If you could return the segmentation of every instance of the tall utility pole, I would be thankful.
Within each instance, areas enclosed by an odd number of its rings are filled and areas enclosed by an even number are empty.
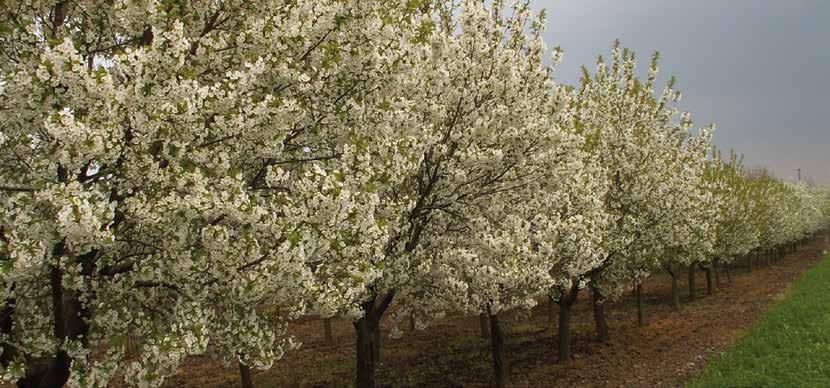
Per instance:
[[[797,170],[798,174],[798,180],[800,183],[801,179],[801,170],[800,168]]]

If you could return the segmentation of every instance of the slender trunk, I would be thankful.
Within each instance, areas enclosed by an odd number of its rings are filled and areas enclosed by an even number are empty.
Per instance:
[[[594,318],[596,327],[596,336],[598,341],[603,342],[607,342],[609,339],[609,333],[607,319],[605,315],[604,302],[602,299],[601,291],[596,287],[592,285],[591,288]]]
[[[379,318],[368,313],[362,318],[361,318],[354,324],[357,332],[357,362],[356,369],[357,375],[356,386],[363,388],[372,388],[375,386],[374,375],[377,358],[375,353],[377,349],[374,343],[377,337],[376,332],[379,331]]]
[[[707,295],[712,295],[713,293],[713,287],[712,268],[710,267],[706,267],[705,270],[707,289]]]
[[[253,388],[254,386],[252,380],[250,368],[247,364],[246,366],[241,360],[238,363],[240,374],[241,384],[242,388]]]
[[[16,298],[10,297],[3,301],[2,308],[0,311],[0,335],[9,336],[12,334],[16,304]],[[5,343],[0,344],[0,366],[5,369],[16,358],[16,351],[15,347],[11,346],[4,342]],[[13,281],[10,287],[10,294],[13,295],[16,285]]]
[[[90,311],[81,300],[81,295],[76,291],[63,288],[63,271],[58,263],[50,268],[50,289],[51,293],[53,334],[55,340],[61,344],[69,340],[77,340],[83,349],[88,349],[88,336],[89,328],[88,323],[91,317]],[[18,386],[59,387],[65,384],[70,375],[71,358],[62,346],[58,345],[53,356],[48,359],[32,359],[27,362],[26,376],[18,382]],[[87,253],[73,258],[80,264],[80,274],[86,278],[92,275],[94,262],[98,254],[96,249]],[[62,241],[53,248],[52,257],[61,258],[65,253],[65,246]]]
[[[577,298],[579,290],[575,281],[570,291],[562,294],[558,303],[559,307],[558,326],[558,347],[559,363],[564,364],[569,363],[571,359],[571,336],[570,327],[571,309]]]
[[[330,345],[332,345],[334,341],[333,340],[332,328],[331,323],[331,318],[324,318],[323,322],[324,324],[324,338],[325,344]]]
[[[56,265],[52,267],[50,275],[50,283],[52,296],[53,328],[53,336],[59,342],[58,346],[55,350],[55,356],[49,361],[48,366],[44,373],[40,377],[38,386],[43,387],[62,387],[69,377],[71,360],[66,350],[61,347],[60,343],[68,339],[67,321],[64,307],[64,290],[62,286],[63,271]]]
[[[480,335],[482,339],[487,340],[489,337],[488,324],[489,326],[488,319],[488,318],[486,314],[482,312],[479,316],[480,330]]]
[[[385,294],[377,296],[371,300],[366,302],[361,306],[364,313],[363,317],[353,323],[356,331],[356,382],[355,386],[359,388],[374,388],[375,384],[375,373],[376,363],[379,362],[380,357],[379,353],[380,347],[379,341],[380,337],[380,322],[383,315],[394,297],[394,292],[389,292]]]
[[[374,358],[377,363],[382,361],[381,347],[382,339],[382,334],[379,321],[377,328],[373,333],[375,337],[373,342],[374,348]]]
[[[497,314],[490,314],[489,319],[491,336],[491,346],[495,376],[495,383],[498,388],[504,388],[506,384],[506,361],[504,355],[504,334],[500,324],[499,318]]]
[[[555,319],[556,314],[555,312],[556,308],[555,306],[556,304],[552,297],[549,297],[548,312],[548,319],[549,323],[555,322],[556,317]]]
[[[571,358],[571,347],[570,324],[570,309],[572,305],[570,303],[560,302],[559,307],[558,331],[559,349],[559,363],[562,364],[570,362]]]
[[[713,260],[713,267],[715,279],[715,283],[718,288],[722,286],[720,275],[720,267],[719,258],[718,260],[717,258]]]
[[[409,330],[410,332],[414,332],[416,329],[416,321],[414,315],[410,315],[409,318]]]
[[[747,257],[748,261],[748,269],[749,273],[752,273],[754,268],[753,261],[753,255],[750,255]],[[754,256],[757,258],[757,251]]]
[[[696,300],[695,271],[695,265],[693,262],[688,269],[688,277],[689,297],[691,301]]]
[[[680,299],[679,284],[677,274],[672,271],[668,271],[671,277],[672,305],[675,311],[679,311],[681,306],[680,305]]]
[[[731,263],[727,263],[725,267],[725,271],[727,278],[727,282],[731,284],[732,283],[731,272],[731,268],[732,264]]]
[[[637,323],[638,327],[644,326],[644,314],[643,310],[642,289],[642,284],[637,284],[635,287],[636,300],[637,308]]]

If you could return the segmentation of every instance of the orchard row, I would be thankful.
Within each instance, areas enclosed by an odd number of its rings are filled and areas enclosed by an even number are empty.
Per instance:
[[[507,8],[503,1],[457,0],[78,1],[23,0],[3,4],[0,28],[0,362],[3,380],[25,386],[105,386],[116,377],[138,386],[159,386],[189,355],[208,354],[240,366],[244,385],[250,385],[250,368],[266,369],[297,346],[288,323],[304,315],[353,319],[356,330],[356,385],[371,388],[379,349],[380,321],[394,302],[395,320],[413,319],[420,328],[446,314],[487,315],[492,326],[497,383],[505,383],[498,316],[510,310],[532,308],[540,298],[550,297],[568,310],[580,289],[591,288],[600,305],[654,272],[696,265],[715,268],[751,251],[771,250],[805,238],[828,224],[828,194],[803,185],[783,183],[765,174],[747,174],[737,157],[723,158],[711,148],[712,128],[693,130],[690,115],[678,112],[674,81],[656,92],[657,55],[642,78],[636,76],[634,53],[618,46],[574,87],[555,82],[552,67],[563,56],[560,49],[547,50],[543,41],[544,15],[533,16],[524,1]],[[142,356],[128,360],[124,348],[137,339]],[[562,356],[569,357],[567,341],[560,341]]]

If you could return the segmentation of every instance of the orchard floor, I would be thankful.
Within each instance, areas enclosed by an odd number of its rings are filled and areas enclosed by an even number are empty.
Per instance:
[[[555,324],[551,322],[547,303],[537,307],[530,316],[505,317],[504,322],[507,340],[506,353],[509,363],[510,386],[679,386],[689,381],[705,367],[710,357],[723,351],[757,320],[759,316],[783,295],[790,284],[804,271],[820,261],[821,253],[830,246],[830,234],[822,235],[770,265],[760,264],[750,274],[745,267],[733,268],[731,284],[721,275],[723,285],[711,295],[706,295],[706,283],[702,271],[698,271],[698,300],[687,301],[686,275],[682,276],[683,308],[677,313],[670,307],[670,280],[666,274],[653,275],[643,284],[646,326],[636,327],[636,307],[629,291],[621,301],[607,307],[611,336],[609,343],[598,343],[593,338],[593,318],[587,293],[583,293],[574,309],[572,326],[574,359],[567,367],[557,364]],[[384,338],[381,364],[376,376],[382,386],[427,386],[431,387],[490,386],[492,373],[488,343],[480,338],[478,317],[446,318],[423,331],[408,333],[399,339]],[[345,321],[333,322],[334,345],[324,345],[322,321],[310,320],[293,326],[292,330],[303,344],[302,348],[290,353],[270,370],[254,372],[254,384],[259,387],[337,387],[351,385],[354,360],[353,325]],[[204,357],[189,358],[165,386],[204,387],[238,386],[238,372],[235,366],[228,367]]]

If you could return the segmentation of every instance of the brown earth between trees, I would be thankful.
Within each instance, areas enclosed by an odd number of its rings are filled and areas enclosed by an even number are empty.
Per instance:
[[[703,368],[710,357],[728,347],[773,303],[780,298],[790,284],[804,271],[820,260],[821,252],[830,245],[830,235],[824,234],[770,265],[755,265],[751,275],[744,264],[732,268],[731,284],[722,276],[723,287],[709,297],[701,287],[695,301],[689,302],[685,276],[680,276],[682,308],[678,313],[672,310],[671,279],[665,272],[649,277],[642,286],[645,324],[638,328],[635,297],[628,291],[620,301],[606,307],[610,328],[610,342],[596,343],[591,304],[588,293],[583,290],[573,309],[572,330],[573,361],[565,366],[557,364],[556,312],[551,318],[547,301],[536,308],[529,317],[514,313],[501,315],[505,336],[505,353],[508,369],[508,386],[678,386],[689,380]],[[479,316],[443,319],[423,331],[408,332],[408,322],[399,324],[407,333],[400,339],[383,338],[382,360],[378,367],[376,381],[383,386],[490,386],[494,380],[489,341],[481,339]],[[351,322],[332,320],[333,345],[326,345],[323,320],[309,320],[292,326],[291,330],[303,344],[302,348],[289,354],[267,371],[251,371],[257,387],[337,387],[351,385],[354,378],[354,328]],[[179,370],[178,375],[168,380],[166,387],[222,387],[239,386],[239,370],[236,365],[224,366],[208,357],[191,357]],[[696,271],[698,288],[705,284],[705,271]],[[382,324],[387,335],[392,325],[387,316]]]

